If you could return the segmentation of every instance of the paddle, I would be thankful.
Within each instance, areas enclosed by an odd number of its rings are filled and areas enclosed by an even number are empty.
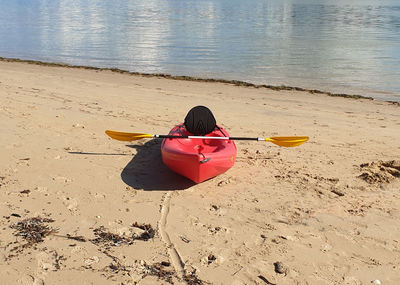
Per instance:
[[[183,139],[210,139],[233,140],[245,140],[266,141],[271,142],[277,145],[285,147],[293,147],[301,145],[309,139],[307,136],[302,136],[280,137],[260,138],[238,137],[220,137],[198,136],[184,136],[162,135],[156,135],[140,133],[130,133],[107,130],[106,129],[105,133],[112,138],[121,141],[133,141],[145,138],[160,138]]]

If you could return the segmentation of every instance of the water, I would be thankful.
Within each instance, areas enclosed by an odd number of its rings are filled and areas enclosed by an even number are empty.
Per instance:
[[[147,73],[163,73],[211,78],[234,79],[260,84],[284,85],[371,96],[378,99],[400,101],[400,1],[396,0],[170,0],[116,0],[112,1],[76,0],[0,0],[0,56],[103,67],[114,67],[131,71]]]

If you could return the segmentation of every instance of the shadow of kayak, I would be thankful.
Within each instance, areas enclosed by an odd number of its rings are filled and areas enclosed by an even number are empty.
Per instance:
[[[160,148],[161,146],[161,140],[151,140],[142,145],[126,145],[129,147],[136,149],[137,153],[122,171],[121,176],[122,180],[128,185],[137,190],[157,191],[174,190],[182,190],[187,189],[195,185],[195,183],[184,177],[175,173],[165,166],[162,161]]]

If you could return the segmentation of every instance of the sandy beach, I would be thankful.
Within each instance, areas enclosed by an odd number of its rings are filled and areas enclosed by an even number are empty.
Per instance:
[[[236,86],[228,83],[199,82],[124,74],[108,71],[61,67],[2,61],[0,67],[0,258],[1,284],[280,284],[400,284],[400,105],[388,102],[328,96],[304,91],[282,90]],[[266,142],[236,142],[238,150],[236,165],[227,172],[197,185],[167,169],[162,163],[160,153],[160,140],[147,140],[125,143],[110,139],[104,134],[105,129],[166,135],[174,125],[182,122],[189,109],[197,105],[205,105],[213,111],[217,121],[233,136],[267,137],[274,136],[309,136],[310,140],[297,148],[285,148]]]

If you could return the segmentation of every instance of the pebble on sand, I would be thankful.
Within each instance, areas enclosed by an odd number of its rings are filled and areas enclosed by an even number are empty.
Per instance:
[[[276,262],[274,263],[275,271],[276,273],[283,274],[287,274],[288,270],[288,267],[286,266],[281,262]]]

